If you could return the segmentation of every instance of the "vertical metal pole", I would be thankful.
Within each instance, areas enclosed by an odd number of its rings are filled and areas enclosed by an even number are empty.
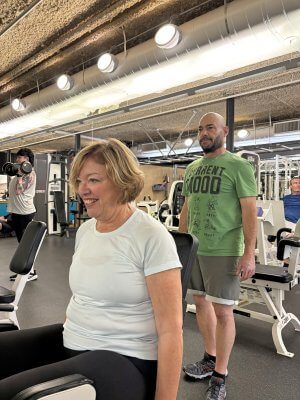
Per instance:
[[[8,150],[6,153],[6,162],[11,162],[11,150]]]
[[[80,151],[81,147],[81,136],[80,134],[76,134],[75,137],[75,150],[76,154]]]
[[[265,197],[264,197],[267,201],[268,197],[268,182],[267,167],[267,163],[265,163],[265,176],[264,174],[265,178]]]
[[[6,153],[6,162],[11,162],[11,150],[8,150]],[[7,185],[6,189],[8,193],[8,191],[11,178],[10,176],[7,176]]]
[[[275,160],[276,164],[275,169],[275,173],[274,188],[275,200],[279,201],[279,156],[277,153]]]
[[[265,243],[264,226],[264,218],[262,217],[257,217],[257,243],[258,255],[258,259],[259,263],[263,265],[267,265],[267,252]]]
[[[173,181],[177,180],[177,165],[175,164],[173,164]]]
[[[284,191],[283,195],[284,197],[287,193],[288,189],[288,184],[291,168],[291,163],[286,157],[285,159],[285,167],[284,172],[285,176],[284,181]]]
[[[81,218],[84,212],[84,207],[83,202],[78,194],[79,193],[75,193],[75,197],[77,200],[77,207],[78,215],[79,219],[77,220],[80,227],[81,221],[80,217]],[[75,153],[77,154],[81,149],[81,136],[80,134],[76,134],[75,137]],[[74,216],[75,220],[74,224],[77,225],[76,222],[76,216],[75,218]]]
[[[226,149],[231,152],[235,151],[234,150],[234,98],[228,98],[226,101],[226,124],[229,128],[229,132],[226,138]]]

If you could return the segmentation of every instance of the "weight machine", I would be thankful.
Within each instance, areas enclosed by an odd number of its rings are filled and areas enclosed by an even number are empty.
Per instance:
[[[169,194],[168,199],[163,201],[160,206],[159,210],[158,215],[159,220],[165,225],[168,230],[173,231],[178,230],[179,226],[179,221],[181,210],[183,206],[185,198],[182,194],[183,184],[183,180],[179,180],[173,182],[171,186]]]
[[[36,154],[35,159],[35,169],[37,172],[36,192],[35,201],[37,212],[35,218],[38,220],[43,221],[47,224],[48,234],[61,234],[65,228],[58,221],[62,219],[58,216],[58,208],[56,203],[55,205],[55,192],[61,192],[63,200],[63,209],[60,204],[60,216],[63,212],[67,217],[68,213],[68,192],[67,169],[67,157],[59,154]]]

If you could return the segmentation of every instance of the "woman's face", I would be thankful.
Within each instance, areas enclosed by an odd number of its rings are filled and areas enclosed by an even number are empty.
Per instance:
[[[89,217],[93,217],[100,221],[110,217],[112,212],[118,204],[118,200],[120,197],[120,191],[108,177],[106,171],[105,165],[97,163],[96,161],[91,158],[85,161],[81,169],[78,179],[78,192],[84,203]]]

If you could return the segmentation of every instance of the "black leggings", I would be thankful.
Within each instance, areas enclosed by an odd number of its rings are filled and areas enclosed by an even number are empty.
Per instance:
[[[35,214],[35,213],[25,215],[17,214],[12,213],[11,216],[12,217],[11,224],[16,234],[16,236],[19,243],[27,226],[32,220]]]
[[[2,221],[0,221],[0,226],[2,226],[0,230],[1,233],[4,234],[8,234],[14,231],[13,230],[13,229],[11,225],[6,222]]]
[[[62,334],[63,328],[61,324],[17,331],[0,332],[0,358],[1,362],[0,375],[0,400],[10,400],[19,392],[31,386],[54,379],[77,373],[81,374],[92,380],[97,394],[96,400],[153,400],[155,391],[157,362],[150,360],[143,360],[124,356],[110,351],[100,350],[78,352],[64,348]]]

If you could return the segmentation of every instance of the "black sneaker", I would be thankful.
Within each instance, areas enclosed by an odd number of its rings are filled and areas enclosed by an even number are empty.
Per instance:
[[[210,380],[208,389],[207,390],[207,395],[206,400],[223,400],[226,398],[226,394],[225,381],[223,378],[219,377],[212,376]]]
[[[215,362],[211,360],[207,354],[205,353],[203,359],[193,364],[190,364],[183,366],[183,370],[185,374],[189,377],[196,379],[204,379],[204,378],[212,376],[215,366]]]
[[[13,274],[15,275],[12,275],[9,277],[10,281],[15,281],[15,280],[17,276],[17,274]]]
[[[36,270],[33,271],[35,272],[30,272],[28,276],[27,281],[30,281],[37,280],[38,276],[36,272]]]

